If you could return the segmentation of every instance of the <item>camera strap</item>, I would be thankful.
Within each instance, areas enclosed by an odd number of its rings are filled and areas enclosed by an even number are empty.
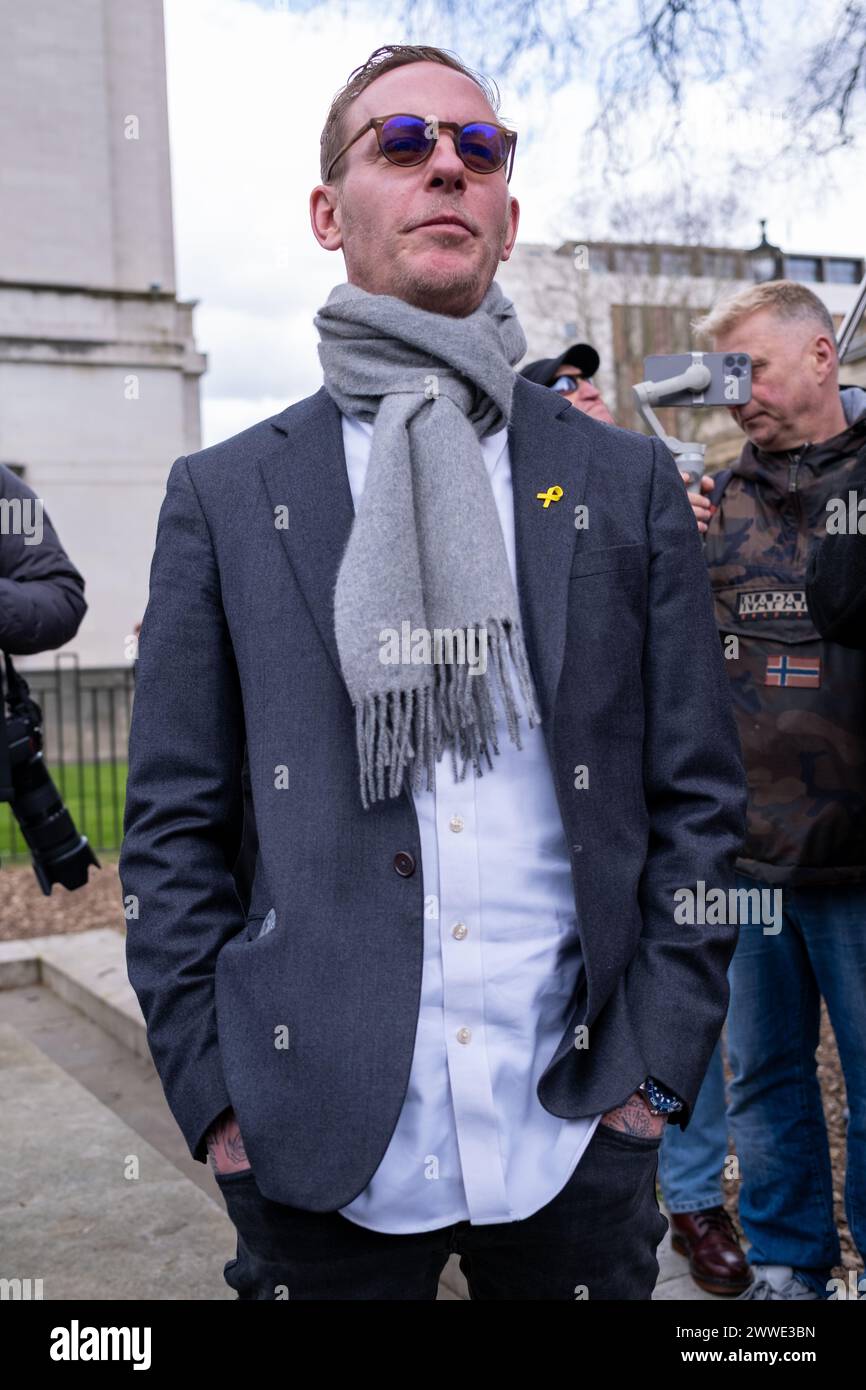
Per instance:
[[[5,710],[6,693],[3,680],[2,667],[0,667],[0,801],[11,801],[14,795],[8,740],[7,722]]]
[[[5,662],[8,690],[5,699],[12,715],[25,715],[41,727],[42,721],[42,707],[31,697],[27,681],[14,667],[10,654],[3,652]],[[2,690],[2,672],[0,672],[0,690]]]
[[[41,706],[30,696],[28,684],[22,675],[16,671],[9,653],[3,652],[6,675],[5,689],[2,666],[0,666],[0,801],[11,801],[15,794],[12,776],[8,737],[8,718],[24,718],[41,729],[42,721]],[[4,705],[8,705],[9,715],[4,711]]]

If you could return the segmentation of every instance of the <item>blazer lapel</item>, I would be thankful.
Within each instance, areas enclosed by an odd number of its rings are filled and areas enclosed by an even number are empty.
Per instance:
[[[575,407],[550,390],[540,396],[539,388],[517,375],[509,436],[513,494],[518,592],[528,652],[536,687],[543,724],[550,722],[563,661],[568,611],[568,585],[578,535],[585,534],[575,527],[575,507],[582,503],[587,481],[587,450],[580,433],[568,419]],[[560,498],[545,505],[539,494],[558,487],[563,490]]]
[[[543,722],[551,715],[563,660],[568,608],[568,585],[577,535],[574,508],[581,503],[586,485],[587,454],[577,430],[568,427],[566,416],[575,408],[552,392],[544,393],[517,375],[508,441],[512,476],[518,592],[526,642]],[[271,426],[285,437],[286,445],[258,462],[272,507],[286,506],[289,524],[278,532],[336,671],[342,673],[333,626],[333,595],[338,571],[355,516],[346,466],[340,411],[323,386],[318,392],[272,419]],[[546,507],[538,494],[560,486],[563,496]]]
[[[355,516],[346,465],[340,411],[323,385],[316,394],[289,408],[270,422],[274,429],[286,436],[285,446],[258,462],[272,506],[286,505],[289,525],[279,532],[290,561],[324,643],[341,679],[342,673],[333,625],[333,594],[339,568]]]

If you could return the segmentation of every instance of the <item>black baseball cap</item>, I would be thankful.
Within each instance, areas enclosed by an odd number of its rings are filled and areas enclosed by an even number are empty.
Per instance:
[[[538,360],[529,364],[521,370],[520,375],[541,385],[548,386],[555,380],[562,365],[570,365],[576,367],[584,377],[591,378],[597,373],[600,363],[599,355],[593,347],[585,343],[575,343],[568,348],[558,357]]]

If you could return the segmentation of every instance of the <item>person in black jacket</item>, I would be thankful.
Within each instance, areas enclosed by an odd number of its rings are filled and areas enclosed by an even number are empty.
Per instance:
[[[84,594],[85,581],[65,552],[40,497],[9,468],[0,463],[0,651],[15,655],[33,654],[61,647],[75,636],[88,607]]]
[[[88,606],[84,598],[84,579],[66,555],[41,500],[10,468],[0,464],[0,674],[0,720],[6,721],[17,700],[25,698],[26,684],[17,683],[12,656],[34,654],[61,646],[75,636]],[[16,794],[5,722],[0,725],[0,796],[1,800],[15,802]],[[50,892],[38,869],[37,874],[45,892]],[[89,860],[97,862],[88,849]]]
[[[824,638],[846,647],[866,649],[866,533],[859,530],[841,534],[828,533],[813,549],[809,558],[806,577],[806,600],[813,623]],[[866,496],[859,500],[858,524],[866,525]]]

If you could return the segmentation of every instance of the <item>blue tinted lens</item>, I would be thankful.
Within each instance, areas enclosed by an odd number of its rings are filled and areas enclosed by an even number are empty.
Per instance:
[[[381,130],[381,145],[388,158],[395,163],[411,164],[418,162],[427,152],[431,143],[426,134],[427,123],[419,118],[407,115],[398,115],[385,122]]]
[[[486,123],[473,123],[466,126],[462,132],[459,143],[459,151],[467,166],[478,172],[491,172],[503,164],[507,153],[507,144],[505,135],[499,127]]]

